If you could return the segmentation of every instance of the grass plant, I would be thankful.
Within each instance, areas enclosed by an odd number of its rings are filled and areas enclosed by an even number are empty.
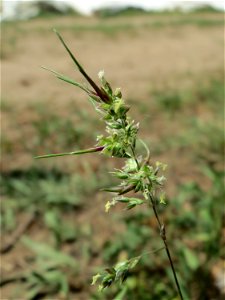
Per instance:
[[[110,193],[114,193],[114,197],[106,203],[105,207],[106,213],[115,205],[122,204],[129,210],[141,205],[145,205],[152,209],[158,226],[160,237],[170,265],[174,280],[180,299],[184,299],[182,293],[176,272],[170,249],[167,241],[166,226],[160,218],[158,211],[158,205],[165,205],[165,195],[163,188],[165,177],[162,173],[166,170],[166,165],[160,162],[152,164],[150,155],[150,151],[145,143],[138,138],[139,123],[137,123],[128,116],[129,109],[124,100],[120,89],[113,90],[109,83],[105,80],[104,71],[99,71],[99,78],[102,86],[98,86],[89,76],[72,53],[59,33],[55,30],[56,34],[81,74],[82,74],[91,87],[77,82],[57,72],[50,70],[57,78],[81,89],[88,95],[91,103],[95,109],[101,116],[101,120],[105,122],[106,128],[106,134],[97,136],[97,144],[87,149],[55,154],[56,153],[38,156],[35,158],[47,158],[59,156],[74,155],[81,155],[89,153],[98,153],[125,160],[124,165],[121,169],[115,169],[111,174],[121,182],[116,186],[108,187],[102,190]],[[99,282],[99,289],[102,290],[117,282],[123,283],[127,278],[131,270],[134,269],[142,257],[143,253],[139,255],[117,263],[114,267],[107,268],[104,272],[99,273],[94,276],[92,284]],[[141,144],[146,154],[138,153],[136,148],[137,143]],[[137,193],[141,196],[132,195]]]

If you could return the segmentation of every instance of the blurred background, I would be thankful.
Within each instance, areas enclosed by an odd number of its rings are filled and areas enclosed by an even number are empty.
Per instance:
[[[78,150],[94,146],[97,135],[104,131],[104,125],[82,91],[59,80],[40,67],[44,65],[83,83],[82,78],[51,29],[57,28],[73,52],[92,78],[97,81],[97,73],[104,68],[106,77],[114,88],[121,87],[125,99],[131,107],[130,114],[136,121],[140,121],[140,135],[151,149],[152,162],[159,160],[167,164],[166,205],[160,205],[159,211],[166,225],[169,243],[185,298],[195,300],[222,299],[225,293],[224,272],[223,233],[224,165],[224,14],[223,1],[138,1],[2,1],[1,6],[1,50],[2,82],[1,103],[2,128],[1,145],[2,154],[1,169],[1,299],[14,300],[50,299],[93,300],[113,299],[146,300],[160,300],[177,299],[173,278],[164,251],[145,255],[123,286],[114,286],[100,293],[90,283],[93,275],[123,259],[130,258],[162,247],[153,213],[143,208],[129,212],[124,210],[122,205],[105,214],[104,207],[110,196],[98,190],[115,182],[108,172],[123,165],[123,161],[92,154],[83,157],[55,158],[35,161],[33,157],[37,155]]]

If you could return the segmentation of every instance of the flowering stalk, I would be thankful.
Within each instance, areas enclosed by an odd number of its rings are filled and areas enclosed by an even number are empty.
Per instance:
[[[106,125],[106,134],[97,137],[97,144],[93,147],[88,149],[65,153],[38,156],[35,158],[46,158],[58,156],[75,155],[97,152],[113,157],[122,158],[126,161],[121,169],[115,169],[112,175],[121,181],[117,186],[105,188],[104,191],[115,193],[113,199],[107,202],[105,206],[106,213],[113,206],[119,203],[123,203],[128,210],[132,209],[137,206],[146,204],[152,208],[159,227],[160,236],[163,242],[165,250],[169,260],[180,299],[183,299],[181,290],[167,242],[165,226],[159,217],[157,210],[158,198],[160,199],[159,203],[164,203],[165,194],[162,190],[165,178],[161,173],[167,166],[157,161],[155,165],[150,165],[150,151],[143,141],[140,140],[146,151],[146,158],[138,154],[136,148],[137,136],[139,128],[139,123],[135,123],[128,115],[129,107],[125,103],[120,89],[113,90],[110,85],[105,79],[103,71],[99,72],[99,78],[101,82],[100,87],[92,80],[71,52],[58,32],[55,29],[55,32],[68,53],[72,59],[75,65],[90,85],[92,89],[85,85],[78,83],[72,79],[54,71],[50,70],[57,78],[80,88],[88,94],[89,98],[97,112],[101,113],[102,119]],[[111,268],[105,270],[107,271],[93,277],[93,284],[100,281],[100,290],[108,287],[114,282],[118,281],[122,283],[127,278],[129,270],[135,267],[142,255],[122,262]],[[142,195],[138,197],[123,196],[132,191]]]

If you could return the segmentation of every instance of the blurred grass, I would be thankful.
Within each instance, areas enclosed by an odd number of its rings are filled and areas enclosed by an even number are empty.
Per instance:
[[[190,25],[193,26],[201,27],[224,26],[224,17],[222,13],[218,13],[217,17],[209,15],[201,15],[183,14],[181,17],[180,14],[168,14],[168,19],[165,14],[160,17],[160,14],[152,17],[147,15],[143,21],[139,23],[134,22],[134,23],[131,22],[130,17],[118,17],[115,22],[114,18],[110,19],[106,19],[100,20],[97,18],[92,18],[91,24],[88,22],[84,23],[83,20],[78,18],[75,23],[68,25],[64,25],[60,22],[60,18],[57,22],[57,29],[61,31],[64,30],[72,31],[78,33],[93,32],[97,32],[102,33],[106,35],[110,35],[122,32],[133,31],[143,29],[150,29],[175,27],[186,26]],[[11,37],[12,44],[14,41],[12,29],[15,35],[15,27],[16,31],[24,34],[29,31],[29,25],[32,21],[14,21],[10,22],[6,21],[2,23],[3,32],[11,31]],[[32,26],[32,30],[35,32],[46,32],[46,29],[49,29],[49,25],[44,23],[44,25]],[[54,23],[54,17],[53,20]]]
[[[139,15],[143,16],[147,15],[151,16],[158,15],[156,16],[175,15],[183,15],[187,14],[187,11],[186,13],[182,12],[182,10],[178,8],[170,9],[162,9],[158,11],[150,10],[145,10],[141,8],[132,6],[126,6],[128,7],[116,8],[105,8],[95,9],[94,14],[98,17],[103,18],[126,17],[130,17]],[[211,13],[221,13],[222,11],[210,5],[205,5],[203,4],[202,6],[193,8],[188,12],[189,15],[204,13],[210,14]]]

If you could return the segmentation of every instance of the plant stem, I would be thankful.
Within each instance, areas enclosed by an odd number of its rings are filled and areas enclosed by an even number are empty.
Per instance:
[[[131,150],[133,155],[133,157],[137,165],[137,168],[140,169],[140,167],[137,157],[136,159],[135,151],[134,147],[131,146]]]
[[[184,299],[182,294],[178,279],[176,273],[173,262],[170,252],[167,242],[165,226],[160,220],[158,214],[156,207],[155,202],[151,194],[149,194],[149,199],[151,203],[154,213],[155,216],[157,220],[160,232],[160,235],[164,244],[165,248],[170,264],[173,274],[173,275],[180,298],[182,300]]]
[[[157,210],[156,206],[156,202],[150,192],[149,191],[148,195],[153,211],[159,227],[160,232],[160,236],[164,244],[168,259],[169,260],[173,275],[176,284],[177,290],[181,300],[184,300],[180,286],[176,273],[172,258],[170,252],[167,242],[165,226],[160,220]],[[140,167],[138,161],[136,157],[135,148],[131,146],[131,150],[134,158],[137,164],[138,170]],[[150,180],[149,181],[151,184]]]

